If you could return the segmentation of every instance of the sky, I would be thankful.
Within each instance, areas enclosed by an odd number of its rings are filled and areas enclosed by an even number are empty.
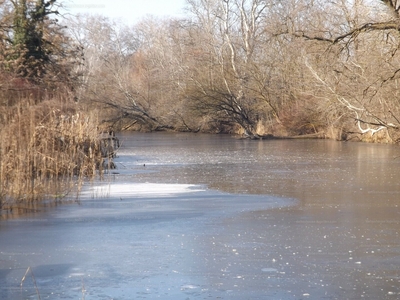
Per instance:
[[[80,13],[99,14],[107,16],[114,19],[119,19],[125,23],[129,24],[133,24],[135,23],[147,15],[151,15],[159,17],[176,17],[183,16],[183,9],[185,5],[185,0],[64,0],[63,4],[67,9],[69,13],[74,14]]]

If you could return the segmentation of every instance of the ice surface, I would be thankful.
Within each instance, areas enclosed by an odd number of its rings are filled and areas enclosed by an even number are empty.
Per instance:
[[[0,246],[0,298],[20,300],[36,296],[35,281],[42,299],[133,299],[138,298],[185,299],[189,297],[212,297],[219,294],[232,293],[235,283],[226,282],[227,278],[242,279],[241,272],[207,270],[208,263],[214,261],[213,266],[217,266],[226,259],[226,249],[237,255],[246,252],[230,246],[229,242],[222,244],[217,240],[212,249],[205,248],[214,237],[218,237],[221,229],[220,220],[255,210],[263,210],[293,204],[292,200],[269,196],[237,195],[209,190],[203,186],[188,184],[167,184],[116,182],[88,186],[81,196],[79,204],[62,206],[52,210],[5,223],[8,227],[0,229],[0,240],[8,242]],[[32,276],[28,276],[24,282],[22,290],[16,289],[28,267],[32,269]]]
[[[140,134],[129,134],[116,160],[118,168],[106,174],[105,181],[87,185],[78,201],[34,214],[0,223],[0,299],[38,299],[33,276],[42,299],[163,299],[167,300],[206,299],[227,299],[231,300],[254,299],[397,299],[400,295],[399,190],[400,164],[400,149],[392,146],[326,141],[254,141],[234,139],[228,136]],[[29,266],[31,270],[20,289],[22,278]]]

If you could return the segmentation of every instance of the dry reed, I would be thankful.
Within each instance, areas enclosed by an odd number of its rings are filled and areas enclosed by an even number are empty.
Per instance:
[[[38,289],[35,277],[31,268],[32,267],[28,267],[22,279],[21,280],[20,287],[22,291],[23,284],[28,274],[30,273],[32,280],[33,283],[35,288],[36,294],[38,298],[38,300],[41,300],[39,289]]]
[[[73,101],[66,101],[62,99],[48,100],[35,104],[30,104],[29,99],[24,99],[11,106],[0,106],[0,213],[16,211],[25,212],[36,209],[37,205],[41,200],[48,199],[59,200],[71,191],[79,189],[84,179],[95,175],[98,168],[102,166],[102,159],[99,147],[97,123],[96,117],[92,114],[82,112]]]

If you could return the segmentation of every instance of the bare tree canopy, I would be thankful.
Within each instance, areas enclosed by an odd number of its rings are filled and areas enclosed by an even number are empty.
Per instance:
[[[70,33],[84,48],[86,64],[80,67],[85,84],[80,90],[80,98],[105,106],[108,112],[116,112],[109,119],[114,124],[126,128],[153,130],[171,129],[175,130],[241,133],[254,138],[272,135],[314,135],[339,139],[358,138],[397,142],[400,123],[397,87],[400,73],[400,58],[397,52],[400,41],[398,34],[400,21],[398,1],[345,0],[330,2],[319,0],[310,1],[236,0],[187,0],[187,18],[180,20],[148,18],[130,28],[99,16],[82,16],[74,19]]]

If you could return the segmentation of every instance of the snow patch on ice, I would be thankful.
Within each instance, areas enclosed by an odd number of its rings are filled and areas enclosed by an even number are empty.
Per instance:
[[[140,197],[140,198],[147,197],[166,197],[173,196],[178,194],[187,193],[191,193],[205,191],[205,189],[199,185],[185,184],[169,184],[147,183],[112,183],[105,185],[99,185],[91,187],[88,191],[84,191],[81,196],[87,196],[96,198],[109,197],[115,198]]]

